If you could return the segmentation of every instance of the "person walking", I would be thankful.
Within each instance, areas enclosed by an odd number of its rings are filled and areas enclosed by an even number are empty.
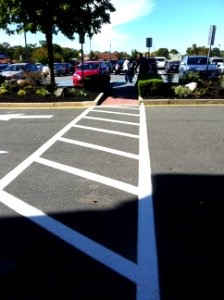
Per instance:
[[[133,59],[131,58],[128,65],[128,78],[130,83],[132,83],[133,78],[135,74],[135,68]]]
[[[148,73],[149,69],[148,63],[146,58],[144,57],[143,57],[142,53],[140,53],[137,58],[137,62],[136,69],[137,71],[138,69],[139,75],[146,75]]]
[[[129,60],[127,56],[123,64],[123,70],[125,74],[125,78],[126,84],[129,80],[129,73],[128,75],[129,67]]]

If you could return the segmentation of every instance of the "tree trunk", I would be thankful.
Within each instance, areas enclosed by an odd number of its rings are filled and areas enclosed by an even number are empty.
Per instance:
[[[54,68],[54,64],[53,49],[53,39],[52,30],[48,29],[46,33],[46,37],[48,52],[48,63],[50,70],[50,81],[52,85],[55,85]]]

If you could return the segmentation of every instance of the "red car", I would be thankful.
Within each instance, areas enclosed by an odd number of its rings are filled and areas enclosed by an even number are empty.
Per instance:
[[[73,85],[77,87],[83,87],[83,79],[94,79],[99,83],[109,83],[110,81],[109,69],[103,61],[87,61],[82,64],[79,65],[74,73],[72,78],[73,80]]]

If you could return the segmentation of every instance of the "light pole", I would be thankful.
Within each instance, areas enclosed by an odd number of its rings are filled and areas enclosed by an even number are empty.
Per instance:
[[[24,35],[25,43],[26,57],[26,62],[28,62],[28,49],[27,45],[26,32],[24,28]]]

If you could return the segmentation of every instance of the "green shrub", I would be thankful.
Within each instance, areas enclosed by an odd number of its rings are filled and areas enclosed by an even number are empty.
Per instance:
[[[188,87],[179,85],[175,87],[174,86],[174,91],[175,95],[182,98],[186,98],[190,96],[192,93],[190,89]]]
[[[156,78],[152,79],[144,80],[139,80],[138,83],[138,89],[139,95],[140,95],[144,98],[152,96],[162,96],[164,93],[163,89],[164,85],[164,83],[162,79],[160,78]]]
[[[9,94],[9,91],[8,90],[4,88],[0,88],[0,95],[4,95]]]
[[[36,94],[44,97],[50,96],[51,94],[48,90],[44,88],[39,88],[41,89],[36,89]]]
[[[88,92],[84,89],[80,89],[80,91],[78,88],[76,91],[75,89],[75,93],[77,96],[88,97],[89,96]]]
[[[201,81],[200,74],[201,73],[197,72],[190,71],[185,74],[184,75],[181,80],[182,83],[186,84],[188,83],[195,82],[197,83]]]
[[[18,96],[26,96],[26,91],[24,89],[20,89],[17,93]]]

